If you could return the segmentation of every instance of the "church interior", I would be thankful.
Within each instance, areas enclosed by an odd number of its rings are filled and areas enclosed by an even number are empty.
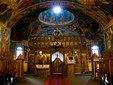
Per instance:
[[[113,0],[0,0],[0,81],[1,85],[113,85],[113,43]]]

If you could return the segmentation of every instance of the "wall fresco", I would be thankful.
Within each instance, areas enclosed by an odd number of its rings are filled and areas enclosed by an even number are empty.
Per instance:
[[[9,51],[10,43],[10,30],[9,30],[2,26],[0,26],[0,36],[1,34],[0,39],[0,54],[3,58],[5,54],[5,52]]]

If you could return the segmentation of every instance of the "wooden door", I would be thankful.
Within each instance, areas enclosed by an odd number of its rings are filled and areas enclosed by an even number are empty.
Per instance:
[[[63,62],[59,59],[61,58],[56,58],[52,63],[52,74],[62,73],[61,74],[63,73]]]

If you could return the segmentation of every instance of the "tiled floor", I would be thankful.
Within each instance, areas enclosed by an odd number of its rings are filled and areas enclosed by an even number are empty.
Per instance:
[[[72,83],[72,85],[99,85],[99,81],[94,81],[94,79],[90,76],[76,76],[73,78],[68,78]],[[29,75],[25,76],[21,81],[16,81],[14,85],[43,85],[43,83],[46,78],[40,78],[36,76],[31,75],[27,76]]]

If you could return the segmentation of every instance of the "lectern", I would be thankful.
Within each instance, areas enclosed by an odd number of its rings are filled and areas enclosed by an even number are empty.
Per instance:
[[[73,56],[69,56],[68,58],[67,56],[67,77],[74,77],[74,70],[75,60]]]

